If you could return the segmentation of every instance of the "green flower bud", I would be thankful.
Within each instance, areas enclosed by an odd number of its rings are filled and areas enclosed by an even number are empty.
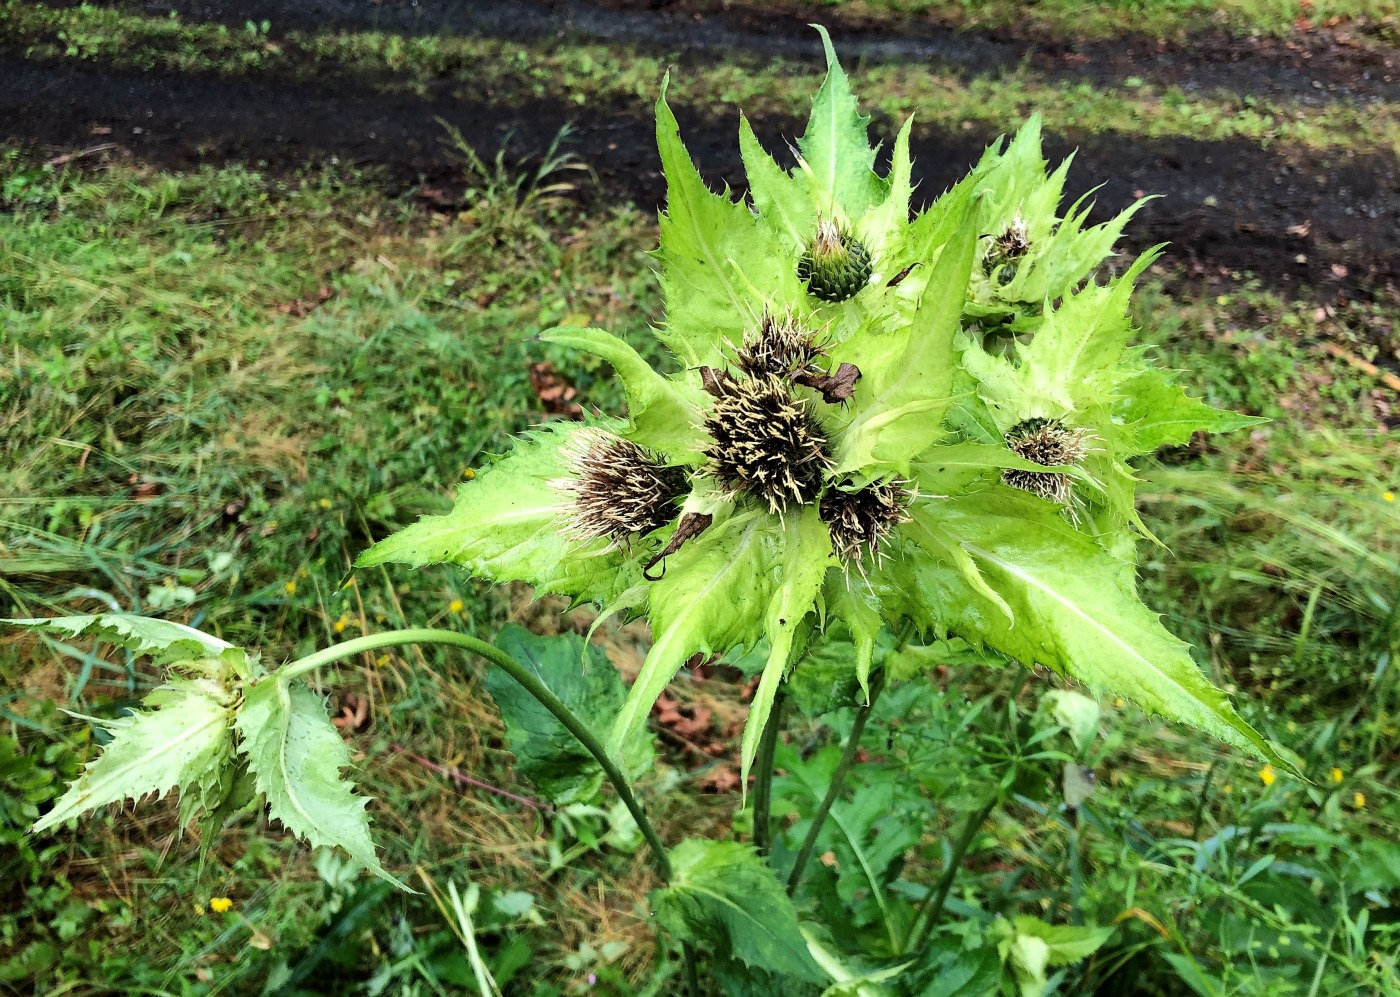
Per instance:
[[[830,302],[838,302],[850,299],[866,286],[872,276],[872,260],[865,246],[831,220],[823,220],[818,223],[816,235],[807,251],[798,262],[797,275],[807,286],[808,292],[819,299]]]

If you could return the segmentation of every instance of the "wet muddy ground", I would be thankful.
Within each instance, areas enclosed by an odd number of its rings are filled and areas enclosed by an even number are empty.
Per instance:
[[[39,61],[0,50],[0,135],[51,151],[77,150],[108,141],[142,159],[172,167],[240,160],[279,173],[332,158],[343,164],[380,167],[391,183],[406,190],[424,182],[450,192],[461,170],[442,140],[445,119],[486,152],[508,139],[512,153],[527,157],[541,153],[565,123],[574,126],[570,149],[596,170],[601,188],[589,194],[657,208],[664,197],[647,102],[584,108],[550,99],[510,104],[388,93],[347,74],[330,74],[311,82],[118,70],[93,61]],[[1054,159],[1078,149],[1068,188],[1076,194],[1100,183],[1098,213],[1118,211],[1142,193],[1165,194],[1137,216],[1130,248],[1171,241],[1170,258],[1197,275],[1248,271],[1270,288],[1324,299],[1396,296],[1400,287],[1400,169],[1391,155],[1305,152],[1241,142],[1084,135],[1050,135],[1046,146]],[[1143,38],[1088,43],[1000,34],[961,34],[938,24],[849,24],[830,18],[846,58],[941,62],[973,73],[1024,64],[1049,74],[1110,84],[1127,74],[1208,88],[1321,100],[1400,100],[1400,54],[1369,41],[1346,44],[1318,35],[1305,44],[1276,41],[1249,43],[1211,35],[1168,44]],[[685,53],[684,60],[710,61],[735,52],[820,60],[820,47],[792,4],[746,6],[694,0],[663,4],[610,0],[605,3],[399,0],[365,4],[356,0],[169,0],[125,6],[154,14],[176,9],[186,21],[273,21],[273,30],[377,29],[406,33],[454,32],[511,39],[601,39]],[[977,129],[949,131],[926,126],[915,133],[914,150],[921,194],[932,197],[960,177],[994,135]],[[707,178],[735,183],[741,178],[734,112],[677,107],[688,145]],[[771,149],[779,153],[801,129],[801,121],[778,118],[753,122]],[[892,135],[896,123],[876,120],[877,134]]]

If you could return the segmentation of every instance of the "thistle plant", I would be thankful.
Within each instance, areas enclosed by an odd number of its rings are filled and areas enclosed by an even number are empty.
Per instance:
[[[650,763],[644,723],[658,696],[689,657],[760,649],[765,662],[740,747],[743,781],[764,749],[754,836],[764,836],[775,738],[763,739],[780,692],[802,660],[838,630],[853,650],[842,666],[866,696],[912,676],[908,667],[875,672],[876,639],[886,627],[924,645],[957,639],[987,655],[1046,667],[1097,694],[1113,693],[1282,768],[1292,766],[1240,717],[1135,592],[1135,550],[1153,539],[1135,511],[1133,460],[1202,432],[1230,431],[1255,421],[1192,399],[1131,340],[1130,294],[1159,249],[1119,262],[1113,247],[1139,205],[1092,227],[1084,200],[1060,213],[1068,162],[1047,174],[1036,118],[988,150],[965,179],[912,215],[911,119],[895,137],[889,171],[878,173],[867,127],[824,31],[828,69],[791,171],[778,165],[742,118],[738,137],[747,175],[747,199],[709,189],[688,154],[662,88],[656,134],[668,190],[657,257],[667,316],[656,333],[678,369],[663,375],[624,340],[596,328],[552,328],[542,339],[602,357],[625,389],[627,414],[542,426],[464,485],[450,513],[425,518],[372,546],[357,565],[452,563],[491,583],[521,581],[612,614],[647,617],[654,640],[632,688],[557,695],[510,653],[461,634],[427,629],[364,636],[268,672],[242,650],[175,624],[116,617],[19,622],[68,634],[93,632],[169,663],[172,677],[137,718],[114,725],[112,743],[40,827],[126,797],[181,789],[182,817],[218,817],[259,799],[309,843],[341,846],[380,875],[362,800],[339,775],[349,755],[301,676],[333,659],[395,643],[436,641],[470,650],[504,671],[587,750],[559,756],[614,784],[654,851],[667,888],[655,902],[662,925],[744,962],[822,982],[789,901],[755,851],[729,842],[664,848],[628,785]],[[757,919],[783,938],[759,944],[706,899],[728,890],[732,905],[768,905]],[[869,714],[866,709],[788,882],[795,886]],[[951,879],[911,930],[908,937],[927,937]],[[578,712],[617,706],[606,737]],[[539,768],[541,756],[524,735],[511,748]],[[580,682],[576,657],[557,667],[564,684]]]
[[[1204,431],[1230,430],[1254,421],[1193,400],[1134,346],[1128,305],[1134,282],[1159,253],[1152,249],[1114,272],[1112,247],[1137,206],[1101,225],[1086,226],[1084,202],[1058,214],[1068,162],[1047,176],[1036,119],[986,153],[967,178],[911,218],[910,121],[896,137],[889,172],[878,174],[867,126],[827,40],[829,73],[816,99],[794,171],[785,171],[763,150],[746,119],[739,124],[749,201],[710,191],[687,154],[664,94],[657,106],[657,137],[668,187],[658,258],[667,319],[656,333],[681,366],[669,377],[656,371],[628,343],[597,328],[559,328],[542,338],[592,353],[611,363],[626,390],[627,417],[546,427],[463,487],[452,513],[423,520],[371,548],[359,564],[452,562],[495,582],[517,581],[650,620],[655,641],[612,732],[614,748],[638,730],[661,691],[687,658],[766,643],[768,657],[743,739],[742,768],[747,776],[775,695],[807,642],[840,625],[859,649],[849,666],[866,687],[878,630],[910,624],[927,639],[958,638],[1129,699],[1266,759],[1271,747],[1241,720],[1134,592],[1134,550],[1147,531],[1134,509],[1132,459]],[[616,450],[629,443],[662,463],[620,462],[604,480],[571,454],[587,446]],[[659,499],[624,524],[617,510],[634,508],[639,491]],[[658,475],[684,484],[674,502],[651,485]]]

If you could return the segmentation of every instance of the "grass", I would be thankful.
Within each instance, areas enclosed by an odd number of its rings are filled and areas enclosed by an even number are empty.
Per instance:
[[[343,76],[383,93],[411,93],[508,108],[531,99],[555,99],[582,107],[616,102],[649,104],[657,86],[679,53],[658,53],[625,45],[581,44],[558,46],[449,35],[402,36],[380,31],[269,32],[258,24],[239,29],[90,5],[56,8],[27,0],[4,0],[0,42],[29,58],[90,60],[121,68],[310,82]],[[852,75],[857,91],[878,95],[873,106],[897,119],[914,113],[922,128],[1008,128],[1038,110],[1051,130],[1070,136],[1126,134],[1211,140],[1240,139],[1261,146],[1284,145],[1312,151],[1394,152],[1400,149],[1400,109],[1390,102],[1359,103],[1277,99],[1245,93],[1198,93],[1133,77],[1119,88],[1055,79],[1025,66],[968,78],[945,66],[909,63],[862,66]],[[701,106],[743,107],[750,115],[799,116],[822,75],[812,63],[741,58],[688,61],[673,83],[673,99]]]
[[[11,153],[0,176],[0,314],[9,362],[0,369],[0,609],[5,616],[118,609],[171,615],[281,659],[362,631],[432,623],[491,637],[507,618],[547,631],[588,622],[516,589],[493,593],[449,570],[363,573],[340,589],[352,558],[374,537],[446,504],[463,473],[546,415],[528,367],[543,362],[572,381],[583,405],[616,411],[621,399],[604,372],[532,339],[558,322],[607,326],[646,351],[661,307],[643,248],[655,243],[654,221],[628,208],[580,208],[562,185],[587,183],[563,158],[532,179],[462,149],[468,211],[431,214],[379,191],[372,175],[318,171],[280,182],[235,167],[180,175],[120,164],[93,171],[47,169]],[[1287,994],[1316,973],[1316,993],[1393,992],[1395,939],[1382,900],[1395,898],[1397,656],[1400,577],[1400,469],[1378,430],[1374,381],[1315,349],[1316,338],[1388,318],[1361,304],[1326,320],[1236,278],[1201,295],[1163,269],[1138,304],[1145,337],[1208,399],[1276,417],[1257,433],[1167,455],[1145,472],[1148,520],[1171,551],[1144,551],[1144,591],[1223,683],[1248,693],[1247,717],[1300,756],[1312,783],[1262,773],[1230,753],[1117,707],[1093,761],[1103,780],[1088,824],[1071,826],[1053,803],[1056,773],[1039,770],[982,835],[948,909],[962,918],[1016,909],[1121,925],[1113,947],[1085,970],[1102,992],[1178,994],[1194,955],[1226,993]],[[548,814],[485,790],[455,789],[441,769],[520,791],[474,664],[411,650],[352,662],[330,701],[346,728],[389,866],[425,892],[394,896],[256,820],[231,827],[202,869],[167,800],[28,843],[23,810],[0,809],[0,979],[21,992],[246,993],[279,979],[289,992],[444,993],[473,985],[458,922],[443,900],[449,882],[486,891],[475,918],[490,967],[511,994],[616,993],[672,992],[675,983],[657,975],[646,859],[616,838],[607,811]],[[39,805],[91,749],[89,724],[60,715],[53,703],[101,717],[127,708],[153,677],[120,656],[0,637],[0,747],[0,783]],[[738,792],[697,793],[722,763],[675,740],[646,791],[667,840],[727,826]],[[945,683],[891,697],[888,724],[968,710],[964,695],[1006,705],[1011,675],[952,666]],[[738,684],[699,678],[672,687],[682,706],[714,712],[713,739],[730,738],[743,718]],[[953,737],[922,763],[963,786],[1011,737],[994,727],[967,744]],[[603,639],[620,668],[634,668],[645,634],[611,627]],[[895,751],[897,726],[872,725],[871,754]],[[1036,678],[1014,700],[1028,717],[1046,684]],[[912,890],[932,874],[917,862],[901,880]],[[1311,890],[1346,900],[1319,906]],[[1086,872],[1075,888],[1070,855]]]
[[[1301,28],[1356,23],[1365,31],[1386,39],[1398,29],[1393,6],[1384,0],[1100,0],[1094,3],[1077,0],[1040,0],[1032,6],[1018,0],[813,0],[811,7],[832,8],[866,17],[931,16],[946,19],[967,28],[1013,27],[1032,34],[1036,31],[1104,38],[1139,33],[1169,38],[1211,28],[1285,36]]]

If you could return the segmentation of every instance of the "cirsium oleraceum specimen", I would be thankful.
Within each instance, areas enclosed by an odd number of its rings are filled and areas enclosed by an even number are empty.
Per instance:
[[[657,105],[657,137],[668,189],[659,256],[667,319],[657,335],[679,362],[679,373],[663,377],[623,340],[592,328],[552,329],[544,339],[593,353],[613,365],[627,393],[627,418],[547,426],[464,486],[452,513],[422,520],[374,546],[359,564],[453,562],[490,581],[530,581],[536,590],[648,617],[655,640],[612,732],[615,746],[637,729],[672,676],[690,656],[766,645],[767,659],[742,744],[746,770],[779,686],[807,640],[849,639],[852,671],[866,683],[879,629],[908,625],[929,640],[955,639],[1076,678],[1095,692],[1113,692],[1277,764],[1273,748],[1244,723],[1135,592],[1132,551],[1145,530],[1134,511],[1132,459],[1201,431],[1224,431],[1252,422],[1192,398],[1130,344],[1129,297],[1153,250],[1110,277],[1103,266],[1132,211],[1090,227],[1079,204],[1059,214],[1065,167],[1047,173],[1035,118],[1008,143],[993,144],[965,180],[911,216],[910,122],[895,138],[890,170],[879,174],[863,117],[824,33],[829,66],[792,172],[778,166],[743,119],[739,137],[751,201],[736,201],[708,189],[688,155],[664,95]],[[992,348],[986,329],[1014,328],[1012,347]],[[819,258],[854,268],[818,272]]]

